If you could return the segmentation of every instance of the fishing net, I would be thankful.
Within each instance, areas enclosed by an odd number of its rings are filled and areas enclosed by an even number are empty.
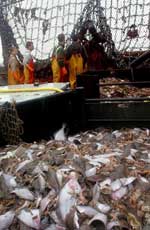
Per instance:
[[[40,60],[49,58],[57,41],[56,37],[60,32],[64,32],[68,38],[68,41],[72,31],[79,30],[80,25],[87,21],[92,21],[100,33],[106,34],[107,42],[107,46],[110,48],[114,42],[116,50],[125,51],[146,50],[150,48],[150,0],[89,0],[91,1],[83,0],[19,0],[10,0],[4,1],[1,0],[1,20],[5,21],[6,20],[11,28],[15,39],[22,53],[27,40],[32,40],[35,46],[34,55],[36,58]],[[12,36],[6,32],[7,36]],[[12,37],[11,41],[13,41]]]
[[[0,106],[0,144],[5,144],[3,143],[12,144],[17,144],[21,141],[20,137],[23,133],[23,122],[19,119],[17,111],[14,103],[9,103],[7,102]]]

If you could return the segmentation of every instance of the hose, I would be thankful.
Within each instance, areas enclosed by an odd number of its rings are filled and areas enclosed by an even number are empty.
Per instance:
[[[11,93],[26,92],[32,92],[47,91],[51,91],[60,92],[58,93],[65,92],[63,90],[56,88],[46,87],[44,88],[21,88],[7,89],[0,89],[0,93]]]

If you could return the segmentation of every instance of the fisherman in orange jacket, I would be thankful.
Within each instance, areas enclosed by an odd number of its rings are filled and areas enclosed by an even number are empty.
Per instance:
[[[52,61],[51,63],[53,75],[53,82],[65,82],[66,74],[67,76],[67,71],[65,65],[65,53],[64,49],[65,43],[65,35],[63,34],[59,34],[58,37],[58,44],[54,49],[52,57]]]
[[[24,82],[24,77],[21,64],[17,56],[18,50],[16,47],[12,47],[11,50],[11,51],[8,62],[8,85],[10,85],[23,84]]]
[[[34,49],[33,42],[29,41],[26,44],[26,52],[25,52],[23,61],[24,67],[24,73],[25,79],[24,83],[28,84],[32,84],[34,81],[34,65],[33,58],[31,53],[33,50]]]

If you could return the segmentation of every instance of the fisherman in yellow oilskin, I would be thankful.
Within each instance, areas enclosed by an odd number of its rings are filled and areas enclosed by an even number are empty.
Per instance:
[[[69,80],[71,89],[75,89],[76,87],[76,76],[84,71],[83,62],[84,64],[82,53],[83,55],[83,49],[78,38],[78,35],[72,35],[72,44],[68,46],[68,48],[66,50],[66,60],[68,64],[69,76]]]
[[[22,83],[24,83],[23,66],[21,64],[17,55],[18,53],[18,49],[16,47],[12,47],[10,50],[10,55],[8,61],[8,85],[24,84]]]
[[[65,65],[65,52],[64,48],[65,44],[65,35],[63,33],[58,35],[58,44],[54,49],[52,56],[51,67],[52,67],[53,77],[53,82],[65,82],[66,74],[67,76],[67,71]]]

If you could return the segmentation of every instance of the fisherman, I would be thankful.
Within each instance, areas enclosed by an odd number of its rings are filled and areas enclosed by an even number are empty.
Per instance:
[[[12,47],[10,51],[10,54],[8,62],[8,85],[10,85],[23,84],[24,82],[23,66],[20,61],[17,55],[18,53],[18,49],[16,47]]]
[[[93,71],[97,70],[106,69],[107,65],[107,56],[104,50],[104,48],[102,44],[106,41],[105,40],[99,33],[98,34],[95,27],[93,26],[92,25],[89,29],[89,32],[92,37],[93,38],[89,41],[87,50],[88,54],[88,59],[87,63],[88,69],[89,71]]]
[[[52,65],[53,78],[53,82],[64,82],[66,81],[67,71],[67,70],[65,66],[65,49],[64,51],[65,43],[65,35],[62,33],[58,35],[58,44],[54,49],[52,56],[51,67]]]
[[[93,71],[98,70],[106,69],[107,65],[107,57],[105,52],[103,46],[95,42],[91,41],[89,42],[88,53],[88,59],[87,66],[89,67],[87,67],[89,71]]]
[[[66,60],[68,64],[69,76],[69,80],[71,89],[75,89],[76,87],[76,78],[77,74],[83,73],[84,69],[83,64],[84,66],[83,53],[83,49],[79,39],[78,40],[78,35],[74,35],[76,34],[72,35],[72,44],[68,46],[68,48],[66,50]]]
[[[25,52],[23,61],[24,67],[24,73],[25,79],[24,83],[28,84],[32,84],[34,81],[34,63],[33,58],[31,53],[34,49],[33,43],[32,41],[28,41],[26,44],[26,52]]]

